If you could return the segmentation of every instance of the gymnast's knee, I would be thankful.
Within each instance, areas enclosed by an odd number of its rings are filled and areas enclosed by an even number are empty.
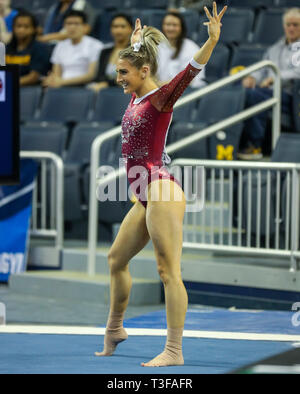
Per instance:
[[[113,252],[114,251],[109,251],[108,256],[108,261],[110,272],[112,275],[121,271],[129,270],[128,269],[128,262],[124,262],[117,253]]]
[[[160,277],[160,278],[164,285],[168,285],[170,283],[179,283],[182,281],[181,276],[181,274],[169,269],[165,266],[161,265],[158,265],[158,273]]]

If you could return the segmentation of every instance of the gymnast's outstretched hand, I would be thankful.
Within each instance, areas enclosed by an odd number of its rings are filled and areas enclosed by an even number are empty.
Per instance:
[[[206,15],[209,20],[209,22],[205,22],[204,25],[208,26],[208,34],[210,38],[211,39],[216,42],[219,40],[221,29],[222,23],[221,25],[221,20],[223,16],[227,9],[227,5],[221,10],[219,14],[218,15],[216,2],[214,2],[213,5],[213,14],[212,16],[206,6],[204,8]]]

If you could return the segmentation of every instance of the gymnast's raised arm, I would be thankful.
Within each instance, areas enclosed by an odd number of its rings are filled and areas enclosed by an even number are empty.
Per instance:
[[[208,26],[208,32],[209,38],[196,54],[193,57],[196,62],[200,64],[206,64],[208,61],[216,45],[219,40],[221,29],[222,23],[221,25],[221,20],[223,16],[227,9],[227,6],[224,7],[218,15],[216,1],[213,4],[213,15],[211,15],[207,8],[208,7],[204,7],[205,12],[210,22],[205,22],[204,25]]]

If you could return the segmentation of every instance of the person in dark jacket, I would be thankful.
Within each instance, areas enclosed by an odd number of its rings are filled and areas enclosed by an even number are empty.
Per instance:
[[[133,23],[131,17],[126,14],[120,13],[113,16],[110,27],[112,36],[114,40],[114,42],[102,49],[99,59],[99,63],[98,72],[94,82],[88,86],[95,91],[98,92],[102,89],[113,86],[119,86],[116,82],[116,63],[118,59],[119,52],[124,49],[130,45],[130,38],[133,31]]]

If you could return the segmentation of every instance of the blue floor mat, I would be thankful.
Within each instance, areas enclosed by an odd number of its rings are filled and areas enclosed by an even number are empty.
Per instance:
[[[103,336],[75,335],[19,334],[0,334],[0,374],[15,374],[128,374],[223,374],[245,365],[292,348],[292,343],[264,341],[230,340],[187,338],[183,338],[183,352],[185,360],[185,366],[152,368],[141,367],[140,363],[149,360],[162,351],[165,343],[165,337],[149,336],[130,336],[126,342],[120,344],[115,354],[111,357],[95,357],[93,352],[102,349]]]
[[[224,309],[198,309],[189,309],[186,316],[185,326],[185,330],[215,331],[220,331],[252,333],[262,333],[283,334],[300,335],[300,326],[294,326],[292,323],[292,317],[295,312],[273,311],[232,311]],[[166,317],[165,310],[162,310],[149,313],[141,316],[128,319],[124,321],[124,327],[145,328],[166,328]]]

